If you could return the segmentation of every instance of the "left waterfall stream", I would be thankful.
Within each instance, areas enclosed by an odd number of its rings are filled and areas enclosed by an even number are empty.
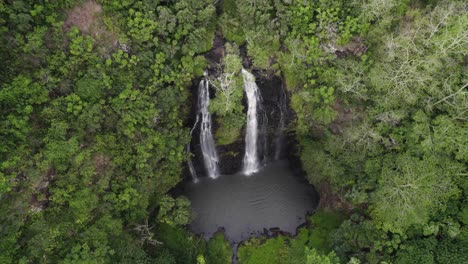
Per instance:
[[[204,166],[207,174],[210,178],[214,179],[219,176],[219,168],[218,166],[219,158],[217,153],[213,135],[211,129],[212,125],[211,116],[209,112],[209,102],[210,98],[209,89],[209,82],[206,77],[206,72],[205,77],[200,82],[198,88],[198,96],[197,105],[196,120],[190,132],[191,137],[198,125],[200,122],[200,143]],[[194,182],[198,182],[198,178],[190,156],[187,162]],[[191,154],[190,143],[186,147],[188,153]]]

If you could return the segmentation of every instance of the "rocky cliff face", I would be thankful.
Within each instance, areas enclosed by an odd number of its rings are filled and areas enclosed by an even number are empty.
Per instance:
[[[284,88],[282,80],[278,76],[266,77],[254,71],[254,73],[257,77],[256,82],[260,90],[262,97],[263,113],[258,113],[264,116],[258,120],[260,129],[258,147],[260,160],[267,162],[276,159],[283,159],[289,156],[291,137],[288,127],[293,117],[293,113],[288,106],[288,97]],[[245,147],[245,127],[240,136],[234,143],[227,145],[217,145],[217,149],[220,159],[219,165],[221,174],[232,174],[242,170],[242,163]],[[194,129],[191,145],[193,156],[192,160],[196,171],[199,176],[206,175],[203,165],[199,139],[199,129]],[[201,80],[195,80],[192,86],[192,115],[187,123],[190,128],[194,123],[196,110],[198,82]],[[216,122],[216,116],[213,116],[213,134],[215,134],[218,126]],[[245,112],[247,108],[246,101],[244,98],[243,103]],[[215,94],[214,89],[209,94]]]
[[[285,87],[281,78],[269,72],[256,71],[255,69],[251,72],[256,78],[256,83],[259,88],[263,100],[262,105],[263,110],[259,115],[259,130],[258,147],[260,160],[265,163],[272,160],[289,158],[292,153],[288,153],[291,149],[291,142],[294,142],[294,137],[289,130],[289,125],[295,116],[288,105],[289,101]],[[245,150],[245,125],[240,135],[234,143],[226,145],[221,145],[217,144],[216,148],[220,159],[219,166],[221,174],[232,174],[242,170],[242,162]],[[207,70],[208,74],[215,74],[217,65],[221,62],[225,52],[224,45],[226,42],[221,35],[216,34],[213,44],[213,49],[205,55],[209,63]],[[192,134],[191,149],[193,155],[192,161],[196,172],[199,177],[203,177],[206,173],[203,167],[202,155],[200,145],[200,131],[198,127]],[[192,113],[187,123],[187,127],[192,127],[195,122],[195,115],[197,106],[198,86],[200,79],[193,81],[191,89],[192,95]],[[243,66],[248,69],[251,65],[249,58],[246,55],[245,47],[240,47],[241,55],[243,59]],[[216,115],[213,115],[212,133],[216,135],[216,132],[219,127]],[[247,111],[247,102],[245,96],[242,102],[244,109],[244,115]],[[210,89],[210,94],[213,98],[216,92],[214,89]],[[189,172],[187,169],[187,174],[189,177]]]

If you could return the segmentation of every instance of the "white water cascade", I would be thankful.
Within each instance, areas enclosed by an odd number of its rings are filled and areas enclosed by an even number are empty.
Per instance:
[[[209,89],[209,82],[205,77],[200,83],[198,89],[198,102],[197,108],[196,119],[195,123],[190,132],[191,136],[201,118],[200,131],[200,144],[205,168],[207,173],[210,178],[214,179],[219,176],[219,171],[218,164],[219,160],[215,145],[214,139],[211,130],[211,115],[209,112],[209,102],[210,98]],[[198,180],[195,169],[192,162],[190,157],[187,162],[194,182],[197,182]],[[190,144],[186,148],[187,152],[190,152]]]
[[[248,108],[247,115],[247,121],[245,141],[245,153],[243,161],[243,173],[246,175],[250,175],[258,171],[260,166],[258,156],[257,149],[258,131],[258,127],[257,110],[260,108],[261,96],[259,89],[255,82],[255,77],[250,73],[244,69],[242,69],[242,73],[244,82],[244,87],[247,97]]]
[[[200,142],[205,167],[209,177],[213,179],[217,178],[219,175],[219,171],[218,164],[219,160],[215,146],[214,139],[211,130],[211,115],[208,110],[210,97],[209,92],[209,83],[207,79],[203,79],[199,85],[198,108],[198,113],[201,117]]]

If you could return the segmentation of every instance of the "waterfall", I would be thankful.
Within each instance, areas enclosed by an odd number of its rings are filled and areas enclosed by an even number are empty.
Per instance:
[[[243,170],[244,174],[249,175],[253,174],[259,170],[259,162],[257,150],[258,128],[257,111],[260,107],[261,97],[260,92],[255,82],[255,79],[253,75],[244,69],[242,69],[242,73],[244,81],[244,87],[247,97],[248,104],[247,119],[246,133],[245,140],[245,153],[243,161]]]
[[[219,176],[218,164],[219,160],[216,150],[213,136],[211,130],[211,115],[208,110],[210,97],[209,92],[209,82],[205,77],[200,83],[198,89],[198,102],[196,116],[196,120],[190,132],[191,137],[199,122],[201,116],[200,135],[200,142],[203,159],[205,168],[209,177],[214,179]],[[194,182],[198,182],[198,178],[191,159],[189,156],[187,163]],[[191,153],[190,142],[186,147],[187,153]]]
[[[209,83],[207,79],[203,79],[199,85],[198,106],[198,110],[197,115],[201,115],[200,142],[201,148],[203,156],[204,164],[209,177],[214,179],[218,177],[219,175],[218,163],[219,159],[216,150],[213,136],[211,130],[211,115],[208,110],[210,97],[209,94]]]
[[[279,160],[281,157],[282,150],[284,143],[283,144],[284,139],[285,121],[285,112],[287,111],[286,98],[286,94],[284,90],[284,87],[282,87],[278,105],[280,113],[280,116],[278,128],[276,133],[275,148],[275,160]]]

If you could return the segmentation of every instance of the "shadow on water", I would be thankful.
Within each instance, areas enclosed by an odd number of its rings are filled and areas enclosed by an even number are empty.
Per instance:
[[[295,236],[297,227],[306,222],[306,215],[313,212],[319,201],[318,196],[313,187],[306,182],[304,178],[294,175],[289,166],[288,161],[274,161],[255,174],[248,176],[242,174],[224,175],[214,180],[207,177],[201,178],[198,183],[186,182],[183,193],[191,200],[194,219],[190,225],[190,229],[197,234],[202,234],[208,239],[217,231],[222,229],[231,244],[236,244],[253,236],[267,235],[279,232],[286,232]]]

